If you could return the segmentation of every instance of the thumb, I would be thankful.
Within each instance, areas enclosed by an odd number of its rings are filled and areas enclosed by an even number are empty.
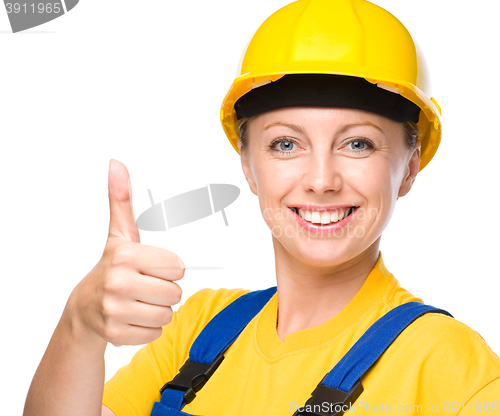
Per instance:
[[[109,232],[108,239],[113,238],[123,238],[130,241],[136,242],[140,242],[139,230],[136,225],[132,205],[130,179],[129,174],[125,165],[115,159],[111,159],[109,164],[108,185],[109,194],[110,214]]]

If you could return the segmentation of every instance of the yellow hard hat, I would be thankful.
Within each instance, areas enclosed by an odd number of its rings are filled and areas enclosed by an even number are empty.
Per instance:
[[[237,118],[234,106],[238,99],[253,89],[277,80],[288,74],[334,74],[363,78],[371,83],[400,95],[415,104],[421,109],[418,124],[422,137],[420,171],[424,168],[433,157],[439,145],[441,136],[441,110],[435,99],[430,96],[428,71],[421,51],[405,27],[389,12],[365,0],[299,0],[282,8],[270,16],[259,28],[248,45],[240,65],[239,74],[224,98],[221,109],[221,121],[226,134],[236,151],[239,137],[237,130]]]

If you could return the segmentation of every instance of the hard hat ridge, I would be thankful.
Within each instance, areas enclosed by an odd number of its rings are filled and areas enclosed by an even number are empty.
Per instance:
[[[252,90],[238,99],[234,106],[238,120],[244,117],[248,118],[261,113],[281,108],[294,107],[333,107],[358,109],[378,114],[399,122],[413,121],[418,123],[420,110],[418,106],[400,95],[377,86],[362,78],[328,74],[288,74],[276,81],[259,87]]]

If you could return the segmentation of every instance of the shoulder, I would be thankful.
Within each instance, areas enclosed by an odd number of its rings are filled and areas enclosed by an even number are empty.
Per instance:
[[[491,349],[479,333],[463,323],[451,317],[437,313],[427,313],[415,321],[405,330],[415,341],[419,340],[424,341],[422,347],[435,351],[447,351],[448,354],[471,357],[475,355],[485,356],[484,357],[494,363],[500,368],[500,359]]]
[[[419,371],[422,377],[431,379],[441,379],[441,382],[450,382],[466,385],[473,389],[479,389],[496,379],[500,377],[500,359],[487,344],[480,334],[465,324],[455,319],[445,315],[436,313],[427,313],[419,318],[407,327],[396,341],[403,350],[408,354],[407,359],[420,366]]]
[[[489,394],[492,388],[496,392],[500,386],[495,380],[500,379],[500,360],[478,333],[464,323],[445,315],[436,313],[427,313],[417,319],[401,332],[366,375],[366,384],[382,394],[388,378],[391,380],[390,386],[404,386],[404,393],[413,400],[417,397],[430,401],[466,402],[478,392],[484,390]]]

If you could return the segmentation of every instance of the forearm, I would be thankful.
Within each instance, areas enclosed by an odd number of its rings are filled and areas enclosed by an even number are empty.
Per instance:
[[[46,351],[35,374],[28,393],[23,416],[84,416],[100,416],[101,414],[104,379],[104,354],[107,342],[95,334],[91,334],[71,314],[67,305],[50,341]]]

